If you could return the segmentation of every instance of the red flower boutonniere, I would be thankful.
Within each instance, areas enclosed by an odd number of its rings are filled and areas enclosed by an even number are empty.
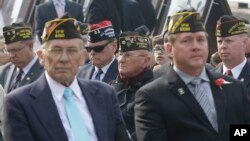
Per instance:
[[[219,78],[215,80],[215,85],[218,86],[222,91],[222,86],[225,84],[230,84],[232,82],[225,81],[223,78]]]

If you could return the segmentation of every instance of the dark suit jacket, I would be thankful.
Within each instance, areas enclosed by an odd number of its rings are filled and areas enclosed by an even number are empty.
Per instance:
[[[44,26],[46,22],[54,19],[57,18],[57,13],[54,5],[52,1],[51,1],[40,4],[36,7],[35,14],[35,26],[36,32],[39,38],[39,39],[41,43],[41,37],[43,32]],[[79,21],[83,22],[83,16],[82,7],[80,4],[66,0],[65,11],[66,12],[70,13],[71,16]]]
[[[104,82],[109,84],[112,80],[115,80],[119,72],[118,71],[118,61],[115,59],[108,69],[108,70],[105,75],[103,79],[101,80]],[[91,62],[88,62],[88,63],[84,65],[84,66],[80,68],[78,74],[77,73],[78,78],[87,79],[91,79],[94,72],[94,65],[91,64]]]
[[[226,76],[208,71],[212,93],[214,98],[215,106],[217,112],[218,126],[218,133],[211,125],[201,107],[189,90],[182,79],[178,76],[174,70],[171,67],[164,76],[144,86],[136,93],[135,104],[135,116],[136,130],[138,141],[217,141],[221,140],[225,141],[229,141],[229,124],[243,124],[250,123],[250,102],[247,97],[246,90],[243,84],[239,81]],[[215,81],[219,78],[222,78],[231,84],[224,84],[221,88],[215,85]]]
[[[167,74],[165,73],[169,70],[168,69],[172,67],[172,63],[168,62],[170,63],[165,64],[159,68],[157,68],[157,69],[153,71],[154,79],[156,79],[160,77],[165,74]]]
[[[238,80],[242,81],[244,84],[246,86],[248,95],[250,96],[250,62],[247,62],[241,71],[240,76],[239,74]],[[223,72],[223,67],[222,65],[218,67],[219,68],[214,69],[214,71],[222,74]]]
[[[151,31],[152,31],[156,23],[156,14],[154,8],[152,4],[152,0],[123,0],[121,1],[122,5],[122,30],[125,31],[134,31],[136,28],[141,26],[144,25]]]
[[[151,69],[149,69],[138,77],[134,82],[126,85],[121,79],[119,76],[118,76],[116,80],[115,80],[110,84],[114,87],[119,103],[119,104],[122,114],[124,120],[126,125],[126,127],[130,133],[133,140],[136,141],[135,129],[134,118],[134,100],[136,91],[141,87],[146,84],[152,81],[153,79],[153,73]]]
[[[51,91],[46,80],[45,75],[42,75],[37,81],[31,84],[15,90],[10,93],[6,98],[4,105],[4,116],[3,120],[4,128],[3,126],[4,138],[7,141],[69,141],[65,131],[62,123],[55,103],[52,96]],[[88,106],[90,113],[92,117],[98,141],[128,141],[128,135],[125,128],[119,108],[118,102],[115,96],[114,89],[105,83],[101,83],[97,81],[83,80],[78,80],[81,89],[84,97]]]
[[[110,20],[112,23],[113,27],[115,31],[115,33],[119,34],[121,29],[121,25],[120,14],[118,8],[118,1],[120,0],[92,0],[90,4],[89,5],[88,13],[86,19],[87,17],[87,23],[94,24],[100,22],[104,20]]]
[[[7,93],[10,87],[12,79],[12,76],[15,70],[15,65],[11,63],[9,63],[5,65],[0,67],[0,82],[4,89],[6,93]],[[38,78],[40,77],[40,76],[44,71],[43,66],[41,66],[38,59],[37,60],[23,79],[18,86],[19,87],[23,86],[30,83],[34,81]]]

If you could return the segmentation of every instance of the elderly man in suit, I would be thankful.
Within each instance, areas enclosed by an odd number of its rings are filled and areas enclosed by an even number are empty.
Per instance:
[[[114,30],[111,21],[105,20],[98,23],[90,25],[90,31],[88,34],[88,41],[86,47],[85,47],[89,55],[89,57],[90,61],[82,67],[80,69],[78,75],[79,78],[100,80],[106,83],[110,83],[111,81],[115,79],[118,74],[118,65],[117,60],[115,57],[115,53],[117,49],[117,39],[116,41]]]
[[[218,52],[220,57],[222,61],[221,65],[217,68],[216,67],[215,71],[223,74],[228,75],[234,78],[242,81],[245,85],[246,86],[248,95],[250,96],[250,64],[247,60],[245,56],[245,50],[247,46],[248,40],[248,39],[247,35],[248,31],[244,22],[244,20],[231,15],[225,15],[220,18],[217,22],[216,31],[217,42]]]
[[[6,64],[2,66],[0,66],[0,82],[5,90],[6,94],[7,93],[15,89],[15,88],[23,86],[32,82],[36,80],[43,72],[44,71],[43,66],[40,65],[38,58],[33,50],[33,46],[32,33],[31,27],[26,23],[21,22],[19,23],[14,23],[10,25],[3,27],[3,34],[5,42],[5,47],[4,52],[9,55],[10,59],[11,62]]]
[[[4,139],[7,141],[129,141],[128,135],[125,128],[113,88],[106,84],[95,81],[77,79],[76,76],[79,66],[83,64],[86,56],[86,51],[84,47],[78,27],[74,24],[76,20],[66,15],[58,19],[47,22],[45,26],[42,49],[37,52],[41,64],[45,66],[46,72],[38,80],[30,85],[18,89],[7,96],[3,106],[4,111],[3,126]]]
[[[50,1],[43,3],[37,6],[35,12],[35,30],[38,36],[39,41],[42,42],[42,41],[41,37],[43,32],[44,26],[46,22],[62,16],[63,14],[67,12],[70,13],[71,16],[79,21],[83,22],[84,17],[83,16],[83,8],[80,4],[67,0],[50,0]]]
[[[135,103],[135,116],[136,132],[138,141],[217,141],[221,140],[228,141],[230,136],[229,129],[230,124],[250,124],[250,102],[247,97],[246,90],[242,83],[230,77],[224,76],[220,74],[208,71],[205,66],[206,61],[208,57],[208,38],[202,22],[200,14],[192,9],[177,12],[179,13],[170,16],[166,29],[167,29],[164,38],[168,38],[168,42],[166,46],[173,58],[173,67],[169,68],[165,75],[141,88],[136,94]]]

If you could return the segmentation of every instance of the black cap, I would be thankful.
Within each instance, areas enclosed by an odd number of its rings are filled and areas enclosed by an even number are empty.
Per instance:
[[[205,27],[202,21],[200,14],[193,9],[189,9],[187,10],[183,10],[178,12],[174,15],[168,17],[167,23],[164,29],[164,36],[167,32],[167,34],[172,34],[186,32],[192,32],[205,31]]]
[[[20,23],[14,23],[11,25],[3,27],[3,34],[5,42],[5,44],[9,44],[14,42],[27,40],[32,39],[32,33],[31,26],[29,24],[22,22],[18,22]]]
[[[98,23],[90,25],[90,32],[88,34],[88,41],[93,43],[105,40],[110,39],[116,38],[113,26],[112,25],[111,21],[107,20],[103,20],[105,21],[102,21]]]
[[[121,33],[121,34],[119,38],[119,52],[124,52],[136,50],[150,50],[149,45],[149,40],[148,36],[140,35],[139,33],[135,32],[125,32]]]
[[[70,18],[72,17],[67,13],[66,14],[59,18],[46,22],[43,33],[42,38],[43,42],[55,39],[70,39],[77,38],[81,39],[80,27],[79,26],[74,18]]]
[[[247,28],[246,28],[244,20],[231,15],[224,15],[226,16],[222,16],[217,22],[216,31],[216,37],[224,37],[236,35],[246,33],[248,32]]]

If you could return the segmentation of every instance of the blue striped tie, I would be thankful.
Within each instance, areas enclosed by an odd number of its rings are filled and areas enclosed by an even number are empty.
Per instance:
[[[69,88],[65,88],[64,93],[64,97],[66,101],[66,109],[67,115],[70,125],[71,128],[75,139],[75,141],[89,141],[90,139],[89,135],[85,126],[84,122],[82,118],[79,110],[77,106],[75,101],[72,98],[73,93],[71,89]]]
[[[212,112],[212,108],[215,109],[214,105],[211,104],[207,95],[209,94],[208,92],[208,88],[204,84],[202,79],[196,78],[190,82],[189,85],[191,86],[191,90],[194,96],[202,108],[207,117],[211,124],[214,128],[214,129],[218,131],[218,126],[216,116],[216,114]]]

